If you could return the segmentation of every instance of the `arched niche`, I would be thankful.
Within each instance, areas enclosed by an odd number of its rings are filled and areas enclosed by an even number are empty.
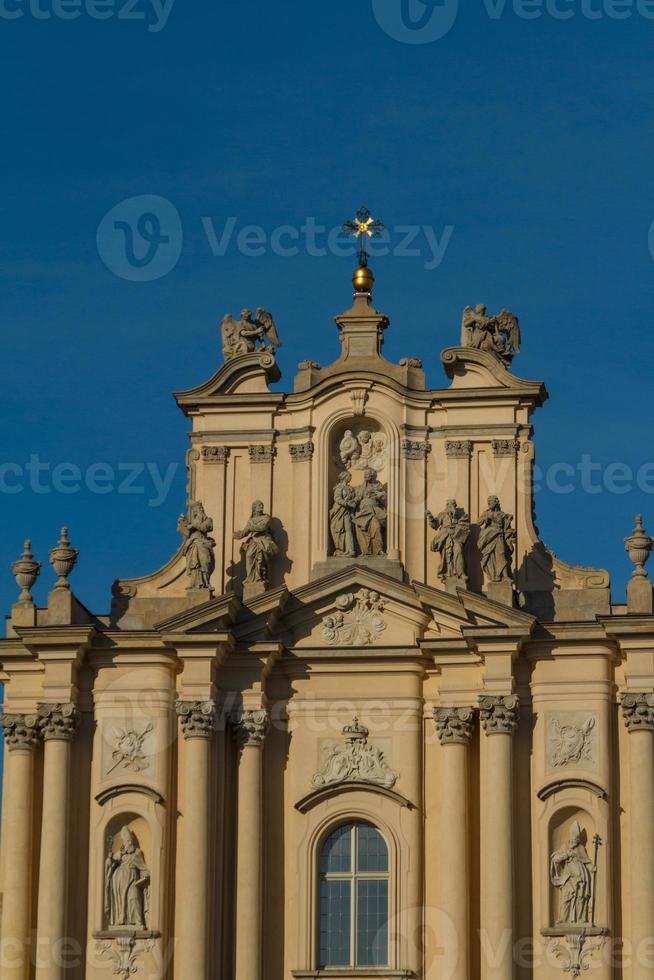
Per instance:
[[[91,837],[92,859],[90,866],[91,880],[89,884],[90,906],[90,919],[95,936],[106,936],[116,932],[110,925],[106,910],[108,862],[110,854],[119,855],[124,842],[122,838],[123,827],[133,837],[135,845],[140,851],[149,876],[147,908],[144,933],[161,934],[164,930],[165,907],[162,895],[165,888],[166,874],[164,838],[164,808],[150,796],[129,786],[124,793],[117,789],[104,805],[95,807],[95,818]]]

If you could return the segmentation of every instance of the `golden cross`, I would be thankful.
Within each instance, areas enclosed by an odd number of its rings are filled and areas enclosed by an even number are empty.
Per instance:
[[[355,238],[361,238],[359,257],[360,266],[367,266],[366,239],[370,238],[384,230],[384,226],[382,222],[373,218],[370,212],[367,208],[363,207],[358,211],[353,220],[346,222],[343,226],[343,230],[354,235]]]

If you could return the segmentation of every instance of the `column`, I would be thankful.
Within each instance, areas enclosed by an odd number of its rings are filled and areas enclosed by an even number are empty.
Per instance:
[[[262,792],[263,747],[269,724],[268,712],[264,709],[239,711],[232,720],[233,733],[240,750],[238,778],[238,813],[236,883],[235,980],[261,980],[262,943],[263,881],[263,798]]]
[[[440,865],[440,904],[455,930],[457,942],[457,950],[445,950],[445,961],[448,965],[448,977],[452,980],[469,980],[470,945],[469,922],[470,905],[468,791],[468,753],[474,729],[474,709],[467,707],[441,707],[433,710],[437,731],[442,748],[442,825]]]
[[[208,980],[210,973],[208,949],[209,895],[209,785],[212,741],[217,722],[216,706],[213,700],[199,702],[177,701],[176,707],[185,741],[184,750],[184,774],[182,855],[179,865],[179,883],[180,933],[178,940],[175,975],[186,980]]]
[[[486,810],[484,849],[485,877],[483,891],[481,950],[482,980],[512,980],[514,973],[513,943],[514,881],[513,856],[514,837],[513,828],[513,736],[517,726],[519,706],[518,697],[510,696],[482,696],[479,701],[481,722],[487,737],[486,754],[485,804]]]
[[[624,721],[629,732],[631,837],[630,850],[631,934],[633,950],[632,980],[645,980],[651,978],[651,941],[654,925],[654,694],[636,693],[625,693],[621,699]]]
[[[68,815],[71,743],[79,722],[79,712],[73,704],[42,704],[38,706],[40,728],[44,740],[43,797],[37,921],[36,980],[59,980],[65,975],[61,944],[67,934],[66,928],[69,824]]]
[[[28,974],[29,961],[30,915],[32,875],[32,821],[34,782],[34,754],[41,738],[37,716],[7,714],[0,717],[0,722],[4,728],[7,747],[7,797],[4,803],[2,842],[5,852],[5,865],[1,935],[2,969],[3,980],[25,980]]]

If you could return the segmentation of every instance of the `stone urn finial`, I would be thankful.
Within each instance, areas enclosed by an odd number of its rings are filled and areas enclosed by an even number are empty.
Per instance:
[[[70,586],[67,580],[75,565],[79,554],[79,550],[72,547],[69,540],[67,527],[63,527],[61,531],[61,536],[55,548],[51,549],[49,553],[50,557],[50,562],[53,566],[55,571],[59,577],[54,588],[65,588],[69,590]]]
[[[636,518],[636,525],[631,535],[625,538],[625,547],[631,560],[636,566],[631,576],[635,578],[647,578],[648,576],[644,566],[649,559],[654,543],[654,539],[648,535],[643,526],[643,520],[642,515],[638,514]]]
[[[31,547],[31,542],[28,538],[24,543],[24,549],[21,558],[13,562],[12,571],[18,585],[22,590],[18,601],[21,603],[32,603],[31,589],[35,583],[41,568],[41,563],[33,558]]]

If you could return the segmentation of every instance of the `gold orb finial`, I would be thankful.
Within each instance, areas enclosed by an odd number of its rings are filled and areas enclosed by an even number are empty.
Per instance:
[[[366,265],[361,265],[354,271],[352,279],[355,292],[360,293],[371,293],[374,283],[374,275],[371,269]]]
[[[352,221],[346,222],[343,226],[343,230],[354,235],[360,241],[359,258],[359,265],[353,275],[353,283],[356,294],[371,293],[374,282],[374,274],[368,266],[368,257],[366,247],[367,239],[383,231],[384,227],[381,221],[374,219],[367,208],[361,207]]]

